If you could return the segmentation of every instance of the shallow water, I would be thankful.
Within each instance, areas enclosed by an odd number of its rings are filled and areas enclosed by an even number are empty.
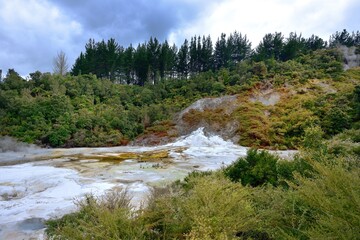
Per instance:
[[[96,195],[101,195],[110,190],[117,188],[126,189],[132,198],[132,203],[135,208],[143,203],[152,187],[165,185],[170,182],[184,177],[190,172],[196,170],[201,171],[218,169],[229,164],[238,158],[245,155],[247,149],[223,140],[216,136],[205,136],[201,128],[189,135],[171,144],[155,147],[128,147],[94,148],[54,149],[24,148],[20,151],[0,153],[0,177],[0,239],[29,239],[33,237],[40,240],[43,236],[43,224],[44,220],[57,217],[76,210],[75,200],[89,193]],[[287,155],[288,151],[279,154]]]

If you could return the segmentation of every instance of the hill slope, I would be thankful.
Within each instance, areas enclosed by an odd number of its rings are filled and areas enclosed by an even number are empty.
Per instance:
[[[320,125],[328,137],[349,128],[356,127],[360,115],[359,104],[359,68],[354,68],[343,72],[343,54],[336,49],[322,49],[300,56],[293,60],[285,61],[277,61],[271,58],[263,61],[244,60],[228,68],[200,73],[188,78],[165,79],[159,82],[142,86],[117,84],[105,79],[98,79],[95,75],[63,76],[37,72],[31,74],[31,79],[25,81],[13,69],[0,84],[0,134],[13,136],[23,141],[56,147],[99,146],[110,146],[127,144],[135,139],[134,144],[157,144],[171,141],[180,135],[186,134],[200,127],[205,127],[206,132],[218,134],[225,138],[245,146],[253,146],[282,149],[299,147],[305,128],[314,125]]]
[[[308,79],[302,82],[287,82],[280,84],[273,78],[265,79],[254,84],[249,88],[235,95],[200,99],[179,113],[174,119],[170,135],[176,132],[181,135],[188,134],[200,127],[204,127],[206,133],[219,135],[234,142],[246,146],[285,149],[298,147],[306,128],[315,125],[320,125],[328,137],[338,133],[350,127],[356,119],[355,113],[357,104],[354,93],[356,86],[360,83],[359,74],[359,69],[354,68],[345,72],[337,79],[329,77]],[[154,138],[154,135],[149,134],[149,138]],[[142,141],[136,141],[139,145]],[[142,140],[147,138],[142,136]]]

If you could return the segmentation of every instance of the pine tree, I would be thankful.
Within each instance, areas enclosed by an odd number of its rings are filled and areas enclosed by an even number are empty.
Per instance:
[[[227,47],[226,34],[224,33],[222,33],[220,39],[218,39],[215,45],[214,56],[214,61],[215,69],[218,70],[223,67],[227,67],[229,59],[229,55]]]
[[[190,74],[194,74],[198,72],[198,61],[197,44],[197,37],[195,36],[191,38],[189,50],[189,70]]]
[[[93,39],[89,39],[88,43],[85,46],[85,60],[83,72],[84,74],[93,73],[95,74],[96,65],[95,67],[96,61],[96,47],[95,40]]]
[[[173,73],[176,62],[176,57],[177,51],[176,46],[170,47],[167,41],[165,41],[161,46],[159,62],[159,69],[161,78],[164,79],[173,77]]]
[[[96,43],[95,50],[95,66],[94,70],[95,75],[99,78],[109,78],[110,64],[107,62],[109,61],[108,57],[107,46],[104,40],[103,40],[100,42]]]
[[[344,45],[348,47],[354,46],[354,40],[350,34],[346,29],[345,30],[344,28],[342,32],[338,32],[338,31],[330,37],[330,47],[335,47],[339,45]]]
[[[111,81],[114,82],[115,80],[120,78],[119,73],[122,63],[122,59],[123,47],[120,47],[118,43],[114,40],[116,39],[111,38],[111,39],[107,41],[107,56],[109,71],[109,76],[108,76]]]
[[[201,71],[207,72],[206,71],[212,70],[213,66],[213,48],[211,39],[210,35],[207,37],[203,36],[202,41],[201,58],[200,60],[202,67]]]
[[[136,75],[136,84],[141,85],[139,86],[144,86],[144,85],[148,78],[149,70],[149,63],[148,59],[147,48],[146,44],[139,44],[134,55],[134,68]]]
[[[284,62],[285,61],[293,59],[297,57],[301,54],[305,53],[306,49],[306,40],[300,35],[302,34],[298,35],[295,33],[291,32],[285,42],[283,48],[281,56],[281,58]]]
[[[307,52],[311,51],[315,51],[319,49],[323,49],[326,48],[327,44],[327,42],[325,41],[323,41],[323,39],[317,36],[313,35],[305,41],[305,44]]]
[[[230,34],[227,43],[228,54],[230,55],[230,59],[232,63],[236,63],[241,61],[247,58],[251,55],[251,44],[247,38],[246,35],[242,37],[242,34],[235,31],[234,33]]]
[[[125,76],[125,80],[127,84],[133,84],[135,83],[134,64],[134,53],[135,51],[131,44],[130,45],[124,52],[123,63],[121,70],[122,72]]]
[[[70,73],[75,76],[80,75],[83,73],[84,73],[84,69],[86,68],[86,62],[85,55],[81,52],[79,57],[75,60],[75,64],[73,65]]]
[[[281,59],[281,55],[283,48],[284,43],[283,42],[283,35],[280,33],[275,32],[274,34],[269,33],[264,36],[262,40],[259,44],[256,49],[256,52],[254,56],[255,60],[260,61],[262,61],[268,59],[272,59],[279,60]]]
[[[149,66],[149,70],[150,76],[148,76],[155,85],[157,79],[156,78],[157,73],[159,70],[159,62],[161,45],[160,45],[158,40],[156,38],[152,38],[152,36],[147,44],[147,57]]]
[[[189,48],[188,41],[186,38],[184,42],[182,45],[179,50],[178,54],[177,71],[180,76],[186,79],[188,77],[189,71]]]

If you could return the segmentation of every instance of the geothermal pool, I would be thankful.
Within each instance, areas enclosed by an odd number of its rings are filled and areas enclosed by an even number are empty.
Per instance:
[[[172,181],[183,178],[190,172],[195,170],[201,171],[218,169],[229,164],[241,156],[245,156],[247,149],[224,140],[217,136],[205,136],[201,128],[187,136],[180,138],[175,143],[154,147],[133,147],[89,148],[55,149],[45,149],[24,145],[14,151],[10,150],[0,152],[0,239],[42,239],[44,235],[44,220],[61,216],[76,210],[75,201],[88,193],[99,195],[117,188],[126,189],[132,198],[132,203],[134,207],[140,206],[145,200],[152,187],[165,185]],[[277,152],[285,157],[290,152]]]

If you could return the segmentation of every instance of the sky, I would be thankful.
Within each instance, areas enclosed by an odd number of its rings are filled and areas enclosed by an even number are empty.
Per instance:
[[[66,55],[71,67],[90,38],[96,41],[106,40],[113,38],[121,45],[126,47],[130,44],[136,45],[148,41],[151,35],[162,41],[167,40],[180,46],[185,38],[189,39],[196,35],[210,35],[214,44],[221,33],[230,34],[236,30],[246,36],[251,42],[254,49],[266,33],[282,32],[286,38],[290,32],[301,33],[303,37],[310,37],[313,33],[327,41],[332,33],[346,29],[350,32],[360,30],[360,1],[355,0],[207,0],[0,0],[0,66],[4,76],[9,69],[15,69],[22,77],[36,71],[52,72],[54,58],[62,50]]]

